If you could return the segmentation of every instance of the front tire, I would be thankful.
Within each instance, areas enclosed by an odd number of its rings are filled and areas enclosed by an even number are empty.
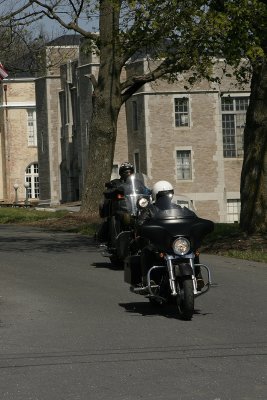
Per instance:
[[[178,292],[176,299],[178,309],[178,313],[181,319],[186,320],[191,320],[194,312],[194,295],[193,282],[191,278],[190,279],[186,279],[177,281],[177,294]]]

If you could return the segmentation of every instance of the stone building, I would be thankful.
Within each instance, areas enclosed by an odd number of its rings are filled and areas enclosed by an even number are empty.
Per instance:
[[[240,194],[239,190],[243,151],[243,132],[249,99],[249,87],[239,86],[235,79],[222,74],[220,65],[225,66],[223,62],[218,62],[213,73],[221,78],[221,83],[212,83],[202,80],[188,90],[187,75],[180,76],[176,82],[170,83],[164,80],[144,85],[126,104],[122,109],[119,117],[118,132],[114,162],[114,175],[117,171],[119,163],[127,159],[133,163],[136,171],[145,175],[147,185],[151,187],[157,181],[162,179],[170,181],[174,187],[175,193],[186,196],[192,201],[198,215],[220,222],[234,222],[239,220],[240,208]],[[62,158],[62,165],[61,176],[68,191],[62,190],[62,201],[69,201],[80,198],[86,168],[89,145],[92,88],[88,75],[93,74],[97,75],[98,59],[92,53],[86,57],[80,51],[79,60],[61,67],[61,128]],[[129,75],[138,69],[141,73],[149,68],[146,60],[138,60],[128,64],[125,73]],[[75,182],[76,197],[67,196],[72,193]]]
[[[45,47],[42,55],[44,59],[44,68],[40,73],[35,82],[36,94],[37,127],[38,147],[38,154],[40,181],[40,203],[47,204],[58,204],[61,200],[62,184],[61,180],[62,158],[64,159],[64,154],[61,149],[61,139],[62,135],[60,111],[59,98],[59,93],[61,90],[61,82],[60,69],[62,64],[69,63],[73,60],[77,59],[79,52],[79,44],[80,38],[76,35],[67,35],[54,40]]]
[[[177,81],[172,83],[162,80],[145,85],[131,97],[121,110],[118,123],[118,133],[115,151],[113,177],[118,176],[118,165],[127,159],[135,165],[136,171],[144,174],[150,187],[157,181],[162,179],[170,181],[174,187],[176,193],[187,196],[193,203],[198,215],[212,219],[217,222],[234,222],[239,220],[240,200],[240,175],[243,159],[243,132],[250,91],[248,86],[242,88],[229,76],[222,77],[220,84],[203,81],[197,83],[189,89],[185,89],[187,82],[185,75],[178,77]],[[81,200],[89,149],[90,123],[92,104],[92,87],[89,77],[90,73],[97,76],[99,61],[95,54],[84,50],[86,43],[76,36],[68,35],[49,44],[43,54],[45,67],[37,78],[7,79],[1,84],[0,101],[1,158],[0,163],[0,200],[14,201],[14,183],[19,185],[18,193],[21,200],[25,198],[24,182],[28,181],[30,185],[29,194],[31,198],[39,198],[40,203],[53,204]],[[133,70],[145,71],[149,67],[146,60],[141,59],[128,64],[125,73],[129,76]],[[36,117],[37,120],[38,155],[36,144]],[[221,74],[218,62],[216,75]]]
[[[39,197],[38,159],[37,150],[36,115],[35,102],[35,79],[31,77],[24,77],[20,78],[6,78],[0,84],[0,202],[11,203],[18,201],[26,201],[26,196],[36,201]],[[30,186],[26,189],[24,185],[26,183]]]
[[[36,81],[36,96],[39,168],[40,174],[40,203],[47,204],[58,204],[62,202],[71,202],[80,200],[85,176],[89,147],[90,122],[92,107],[92,85],[88,75],[92,74],[97,75],[99,60],[95,53],[83,51],[86,43],[76,36],[74,42],[71,34],[69,38],[60,38],[45,49],[47,50],[51,64]],[[128,148],[127,143],[125,112],[122,108],[118,123],[118,137],[115,149],[113,176],[117,175],[118,165],[127,159]],[[53,63],[57,47],[61,57],[56,56],[60,63]]]
[[[239,220],[240,208],[240,176],[243,159],[243,132],[249,99],[249,87],[241,87],[232,77],[222,77],[220,84],[210,83],[204,80],[196,84],[189,90],[184,88],[187,84],[186,76],[180,76],[177,82],[171,83],[161,80],[146,85],[140,90],[127,102],[126,109],[127,126],[129,149],[129,158],[135,165],[136,170],[146,174],[149,186],[159,180],[167,180],[171,182],[177,194],[186,195],[193,203],[198,215],[220,222],[234,222]],[[132,69],[138,68],[142,71],[148,68],[147,61],[140,60],[128,66],[129,75]],[[220,74],[220,63],[218,63],[216,74]]]
[[[40,55],[43,59],[42,68],[39,72],[39,76],[34,75],[26,68],[27,60],[21,60],[26,72],[9,73],[9,77],[0,82],[0,201],[7,203],[12,203],[16,201],[25,201],[26,197],[32,202],[39,202],[41,196],[39,191],[42,191],[42,199],[48,199],[49,204],[58,203],[61,198],[61,188],[60,167],[61,161],[60,126],[59,92],[61,87],[60,72],[60,65],[67,61],[78,57],[80,38],[75,35],[66,35],[49,43]],[[41,176],[41,183],[38,177]],[[37,148],[37,140],[39,145]],[[25,186],[29,186],[26,190]]]

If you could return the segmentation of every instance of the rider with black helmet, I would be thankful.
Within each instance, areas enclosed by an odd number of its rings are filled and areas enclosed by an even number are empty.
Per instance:
[[[116,178],[105,184],[104,201],[100,204],[99,209],[99,213],[101,218],[109,218],[111,216],[110,211],[111,200],[110,199],[114,198],[114,193],[116,193],[119,188],[127,187],[128,184],[127,179],[130,175],[134,174],[134,166],[130,163],[126,161],[120,165],[119,172],[120,178]],[[98,240],[101,242],[110,242],[109,231],[110,231],[109,226],[109,219],[103,222],[97,236]],[[121,201],[117,203],[118,209],[116,215],[124,211],[125,201]],[[140,186],[144,187],[141,181],[137,180],[136,183],[140,182]],[[150,190],[146,188],[149,194],[150,194]]]
[[[126,180],[127,177],[133,173],[134,173],[134,167],[131,163],[127,162],[123,162],[125,163],[122,163],[119,169],[119,174],[121,178],[121,179]]]
[[[105,187],[108,189],[113,189],[118,187],[127,180],[128,176],[129,176],[134,173],[134,167],[131,163],[127,162],[123,162],[120,166],[119,171],[120,178],[116,178],[105,184]]]

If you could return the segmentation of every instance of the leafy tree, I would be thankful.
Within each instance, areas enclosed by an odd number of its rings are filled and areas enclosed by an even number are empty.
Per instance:
[[[240,224],[242,229],[250,234],[256,232],[263,233],[267,233],[267,65],[266,58],[262,58],[262,63],[257,63],[253,68],[253,74],[251,84],[251,91],[250,102],[247,114],[246,125],[244,133],[244,158],[241,179],[241,217]]]
[[[242,229],[248,233],[267,233],[267,12],[266,1],[259,1],[256,8],[251,12],[252,21],[252,31],[254,35],[254,46],[252,51],[247,54],[251,61],[253,73],[251,83],[251,90],[250,103],[247,114],[246,125],[244,133],[244,158],[241,179],[241,217],[240,224]]]
[[[12,77],[20,76],[25,73],[30,74],[33,76],[42,68],[44,62],[40,55],[40,50],[44,47],[48,37],[40,31],[38,35],[34,37],[27,29],[20,27],[15,28],[11,26],[0,26],[1,44],[0,43],[1,52],[1,61]]]
[[[251,233],[267,233],[267,227],[267,5],[267,0],[252,0],[232,1],[223,0],[212,2],[211,7],[220,19],[225,21],[224,37],[219,42],[220,50],[230,64],[234,65],[239,80],[243,80],[249,68],[252,74],[250,103],[247,113],[246,124],[244,132],[244,157],[241,178],[240,190],[241,194],[241,214],[240,225],[244,232]],[[249,62],[249,66],[244,68],[240,62],[245,57]]]

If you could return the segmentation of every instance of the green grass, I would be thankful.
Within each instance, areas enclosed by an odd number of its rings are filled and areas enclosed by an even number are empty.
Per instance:
[[[54,211],[56,212],[46,211],[36,211],[35,209],[27,208],[0,207],[0,224],[7,224],[27,222],[31,222],[52,219],[57,218],[61,218],[67,214],[68,212],[64,210]]]
[[[208,253],[231,257],[240,259],[263,262],[267,262],[267,235],[253,234],[255,235],[247,235],[243,232],[241,230],[238,224],[229,224],[217,223],[215,227],[214,231],[206,237],[203,243],[204,251]]]
[[[241,231],[238,224],[229,224],[217,223],[212,233],[207,236],[203,242],[203,246],[202,252],[247,260],[263,262],[267,263],[267,235],[257,235],[247,236]],[[42,227],[46,229],[77,233],[93,237],[97,230],[101,221],[84,217],[78,213],[71,213],[66,210],[59,210],[54,212],[48,211],[36,211],[36,209],[4,207],[0,207],[0,224],[24,224]]]
[[[235,250],[229,250],[223,254],[221,255],[223,255],[234,258],[246,260],[255,261],[265,263],[267,263],[267,252],[262,249],[263,250],[257,249],[259,250],[245,250],[241,251]]]
[[[96,221],[92,221],[90,218],[83,217],[78,213],[70,212],[66,210],[50,211],[38,210],[27,208],[0,207],[0,224],[21,224],[37,226],[52,230],[58,230],[67,232],[78,233],[83,235],[94,236],[95,233],[99,225]]]
[[[217,223],[214,226],[214,231],[210,234],[207,236],[205,241],[214,241],[231,237],[242,235],[242,232],[239,227],[239,224],[218,223]]]

